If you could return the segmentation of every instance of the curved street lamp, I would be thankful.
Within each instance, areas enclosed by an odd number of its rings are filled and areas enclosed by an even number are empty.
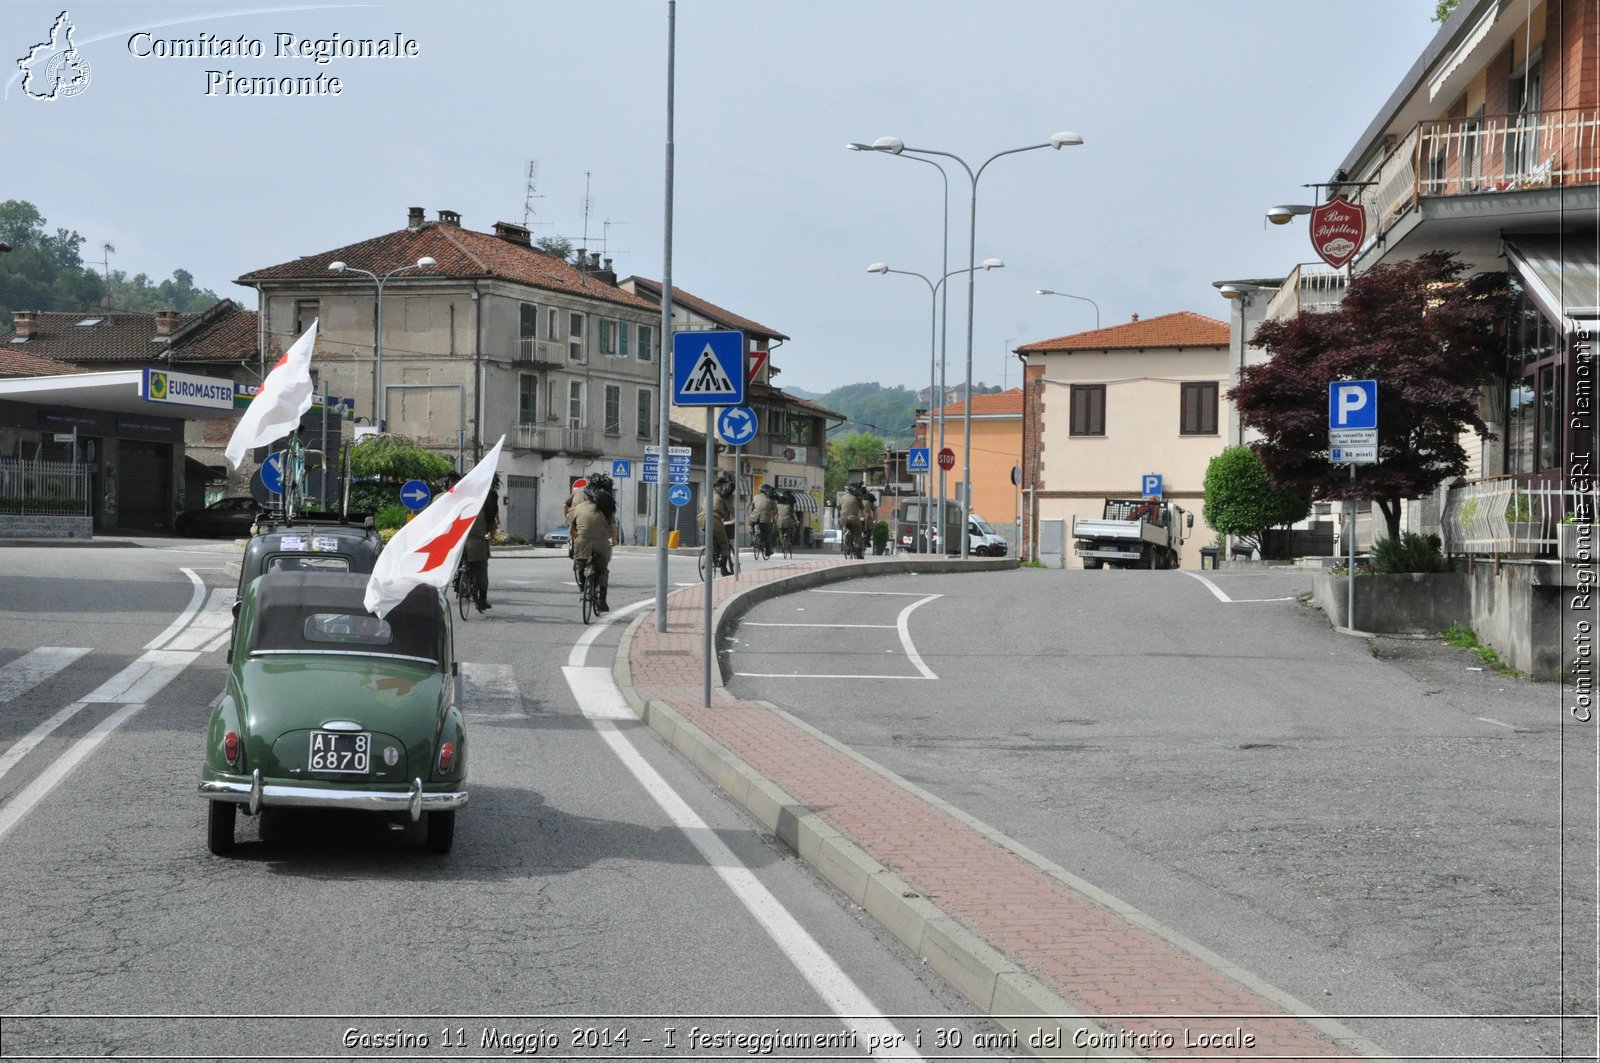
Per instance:
[[[1284,225],[1290,223],[1295,216],[1308,215],[1315,209],[1312,205],[1298,204],[1286,204],[1272,207],[1266,213],[1266,219],[1274,225]]]
[[[937,447],[942,451],[945,445],[943,430],[943,413],[945,405],[943,391],[943,357],[935,357],[939,330],[936,316],[941,305],[939,298],[940,290],[950,277],[973,272],[974,268],[986,271],[1004,267],[1003,261],[990,257],[977,267],[947,272],[937,282],[918,272],[893,269],[881,262],[869,265],[867,272],[877,274],[898,274],[919,277],[929,286],[935,318],[930,327],[930,404],[934,398],[933,367],[936,360],[940,369],[940,391],[938,397],[938,415],[940,427]],[[939,478],[939,521],[943,522],[944,487],[943,480],[944,470],[940,465]],[[934,455],[932,437],[934,409],[929,405],[929,449]],[[927,533],[927,510],[931,507],[924,506],[924,543],[932,543]]]
[[[974,272],[978,267],[975,256],[977,198],[978,183],[983,173],[992,162],[1004,156],[1045,148],[1059,149],[1083,144],[1082,136],[1074,132],[1057,132],[1046,142],[998,152],[987,159],[974,170],[963,158],[950,152],[907,147],[901,138],[889,136],[877,138],[871,146],[874,150],[896,155],[908,152],[915,154],[934,155],[953,159],[965,169],[969,177],[971,189],[969,236],[968,298],[964,424],[964,456],[961,543],[961,558],[969,557],[969,539],[965,531],[971,512],[971,416],[975,287]]]
[[[436,260],[429,256],[423,256],[414,263],[398,267],[380,277],[371,271],[350,266],[342,261],[334,261],[328,266],[329,270],[338,273],[356,273],[369,277],[375,282],[377,290],[375,312],[374,337],[374,350],[375,356],[373,382],[374,402],[374,421],[380,432],[386,431],[386,404],[383,400],[382,383],[382,362],[381,339],[383,286],[389,279],[399,273],[415,269],[423,269],[436,265]]]
[[[1100,330],[1100,311],[1098,305],[1091,299],[1047,289],[1036,289],[1036,295],[1051,295],[1069,298],[1087,302],[1094,307],[1096,320],[1096,330]]]

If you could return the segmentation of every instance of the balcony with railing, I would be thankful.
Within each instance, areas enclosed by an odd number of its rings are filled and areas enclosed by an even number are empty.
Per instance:
[[[513,360],[515,364],[544,368],[561,368],[566,364],[567,352],[567,345],[554,341],[540,340],[530,337],[516,339],[513,351]]]
[[[1329,312],[1338,308],[1346,290],[1347,279],[1344,271],[1319,264],[1299,264],[1295,268],[1274,293],[1265,312],[1266,319],[1278,319],[1295,316],[1301,313]]]
[[[1600,184],[1600,110],[1569,109],[1494,116],[1480,116],[1420,123],[1387,154],[1358,198],[1368,208],[1371,238],[1377,238],[1425,198],[1492,195],[1521,191]]]
[[[1449,489],[1441,519],[1443,547],[1446,553],[1488,556],[1525,557],[1556,556],[1564,529],[1593,523],[1597,518],[1600,495],[1593,489],[1578,492],[1571,484],[1555,478],[1517,475],[1486,479]]]
[[[592,429],[563,427],[559,425],[548,425],[520,423],[516,427],[516,448],[546,454],[568,454],[587,457],[598,456],[604,453],[597,441],[597,433]]]

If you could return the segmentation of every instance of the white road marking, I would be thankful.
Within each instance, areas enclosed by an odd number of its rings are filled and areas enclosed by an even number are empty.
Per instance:
[[[10,701],[48,679],[74,662],[82,656],[90,652],[90,648],[58,647],[38,647],[0,668],[0,702]]]
[[[81,700],[70,704],[40,724],[20,739],[0,757],[0,778],[2,778],[35,747],[58,728],[78,713],[86,705]]]
[[[206,588],[204,582],[189,567],[180,569],[194,584],[191,600],[185,608],[166,630],[146,644],[143,649],[150,650],[161,646],[170,638],[183,628],[199,609],[205,598]]]
[[[898,626],[894,624],[839,624],[805,623],[757,622],[742,622],[740,626],[769,627],[833,628],[893,629]]]
[[[1297,600],[1297,596],[1292,596],[1257,599],[1232,599],[1227,595],[1209,579],[1194,572],[1186,570],[1179,570],[1183,574],[1199,581],[1205,585],[1218,600],[1228,604],[1240,604],[1291,601]]]
[[[650,597],[613,610],[601,617],[597,617],[593,623],[575,643],[569,657],[568,665],[574,667],[583,667],[588,649],[612,622],[646,607],[654,604],[654,598]]]
[[[822,594],[880,596],[903,596],[914,597],[919,596],[921,592],[864,591],[848,590],[833,590],[813,589],[807,593]]]
[[[1515,730],[1517,729],[1514,725],[1508,724],[1491,718],[1479,717],[1475,718],[1481,721],[1493,724],[1509,729]]]
[[[616,687],[609,668],[569,665],[562,670],[582,712],[593,722],[596,732],[761,926],[831,1010],[866,1041],[906,1044],[898,1032],[838,964],[690,807],[650,765],[617,728],[618,721],[637,719]],[[921,1059],[917,1053],[892,1058]]]
[[[117,728],[145,707],[142,702],[125,706],[103,720],[58,758],[4,807],[0,809],[0,838],[2,838],[85,758],[90,754]]]
[[[765,673],[752,673],[736,672],[732,674],[739,677],[762,678],[832,679],[871,679],[894,680],[914,680],[937,679],[936,675],[865,675],[857,673],[849,674]]]
[[[199,651],[161,650],[149,650],[81,700],[87,703],[114,703],[147,702],[200,656]]]
[[[196,650],[215,639],[218,634],[229,630],[232,625],[232,607],[235,591],[231,588],[214,588],[205,609],[194,615],[190,623],[163,648],[170,650]]]
[[[900,632],[901,641],[908,658],[923,676],[928,679],[938,678],[926,665],[916,650],[911,638],[908,622],[910,614],[917,608],[942,596],[941,594],[929,595],[918,601],[907,606],[899,615],[896,622]]]

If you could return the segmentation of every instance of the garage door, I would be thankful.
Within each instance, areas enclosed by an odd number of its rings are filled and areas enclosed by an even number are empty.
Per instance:
[[[170,529],[172,517],[172,444],[122,439],[118,441],[117,527],[150,531]]]

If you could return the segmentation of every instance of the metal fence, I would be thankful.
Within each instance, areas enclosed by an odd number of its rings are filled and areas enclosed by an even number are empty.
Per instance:
[[[1562,480],[1521,475],[1486,479],[1448,490],[1441,521],[1444,552],[1458,554],[1526,556],[1555,556],[1563,525],[1600,521],[1600,494],[1593,488],[1580,492]]]
[[[12,515],[45,516],[86,516],[90,514],[90,466],[73,462],[49,462],[0,459],[0,513]]]

